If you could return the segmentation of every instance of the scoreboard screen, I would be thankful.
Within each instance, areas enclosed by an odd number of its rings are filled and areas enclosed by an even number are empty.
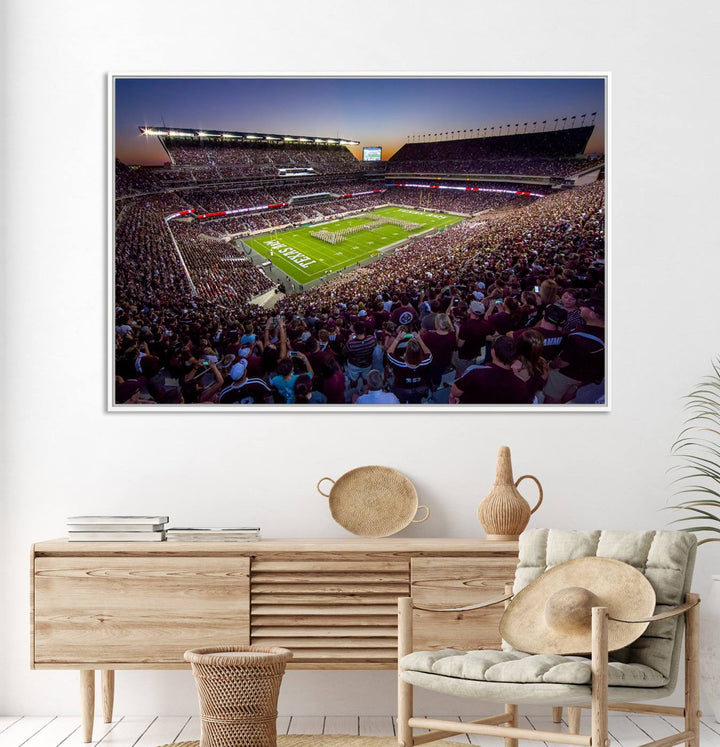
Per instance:
[[[363,147],[363,161],[382,161],[382,147]]]

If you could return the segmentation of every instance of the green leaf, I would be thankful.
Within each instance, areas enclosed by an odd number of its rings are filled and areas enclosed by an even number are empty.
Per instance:
[[[678,510],[682,510],[689,511],[702,516],[711,520],[716,521],[720,523],[720,516],[716,516],[709,512],[692,506],[686,506],[678,509]],[[695,520],[698,516],[689,516],[674,520],[672,523],[676,523],[682,521],[691,521]]]
[[[676,462],[667,471],[675,475],[672,481],[677,487],[675,494],[679,496],[691,495],[693,499],[681,501],[677,505],[665,507],[683,514],[668,522],[687,532],[706,532],[720,534],[720,485],[720,354],[711,359],[713,375],[702,377],[684,399],[685,421],[681,430],[671,448],[671,454]],[[695,524],[698,519],[711,524],[701,526],[683,526],[687,524]],[[701,543],[720,540],[714,537],[704,539]]]
[[[714,506],[720,508],[720,501],[709,499],[701,500],[697,500],[681,502],[675,506],[671,506],[667,508],[678,508],[688,506],[701,506],[699,505]],[[681,491],[677,494],[683,493],[694,492],[699,489],[701,493],[704,492],[701,487],[694,487],[696,488]],[[708,491],[716,495],[718,494],[714,491]]]
[[[720,534],[720,528],[699,526],[697,527],[683,527],[682,531],[689,532],[711,532]]]

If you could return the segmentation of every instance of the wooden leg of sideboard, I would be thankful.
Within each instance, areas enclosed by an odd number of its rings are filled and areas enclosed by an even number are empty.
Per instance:
[[[102,700],[104,723],[111,723],[113,714],[114,694],[115,674],[114,670],[102,670],[101,677]]]
[[[82,725],[83,741],[87,743],[92,741],[95,698],[95,670],[80,670],[81,719]]]

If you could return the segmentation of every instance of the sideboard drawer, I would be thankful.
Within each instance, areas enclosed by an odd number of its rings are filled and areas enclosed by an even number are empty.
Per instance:
[[[463,607],[502,597],[506,583],[511,582],[514,576],[517,559],[512,557],[418,557],[411,560],[411,595],[415,603],[435,607]],[[504,610],[503,603],[485,609],[466,612],[445,613],[417,610],[413,614],[413,649],[418,650],[429,650],[447,648],[471,649],[498,648],[501,642],[498,630],[500,619]]]
[[[397,659],[397,598],[409,594],[409,560],[266,560],[259,558],[253,560],[251,578],[251,639],[253,644],[286,646],[294,652],[291,666],[319,668],[345,668],[359,665],[378,668],[394,666]]]
[[[152,664],[182,664],[184,651],[190,648],[215,645],[245,644],[249,643],[249,558],[245,557],[80,557],[36,557],[34,571],[34,663]]]

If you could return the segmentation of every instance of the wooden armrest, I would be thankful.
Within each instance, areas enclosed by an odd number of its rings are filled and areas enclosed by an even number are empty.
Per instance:
[[[686,612],[700,603],[699,599],[686,602],[673,608],[673,609],[649,617],[637,619],[622,619],[609,617],[609,619],[617,622],[628,623],[636,623],[653,622],[677,616]]]
[[[474,605],[457,608],[442,608],[422,606],[413,604],[413,608],[425,611],[440,612],[459,612],[475,610],[491,606],[512,599],[513,594],[511,593],[499,598]]]

